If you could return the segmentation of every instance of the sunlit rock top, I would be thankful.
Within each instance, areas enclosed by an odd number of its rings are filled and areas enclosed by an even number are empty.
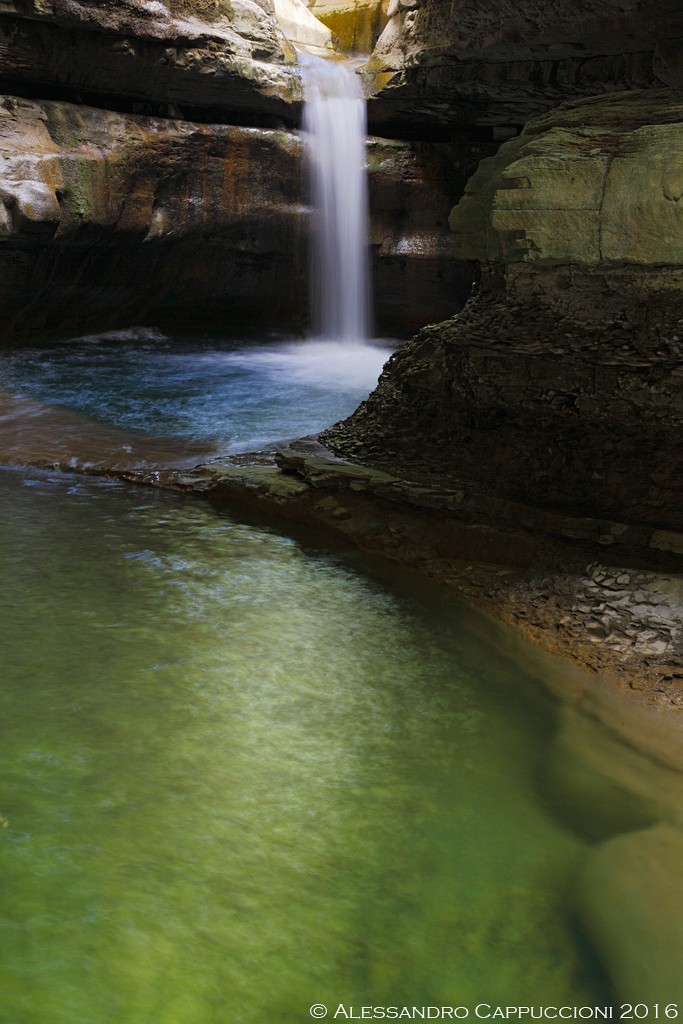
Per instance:
[[[328,55],[334,51],[334,42],[332,32],[315,17],[301,0],[273,0],[277,19],[288,40],[299,48],[304,49],[308,52],[321,55]]]
[[[278,24],[272,0],[73,0],[6,0],[0,7],[0,67],[7,91],[21,92],[29,84],[41,95],[47,87],[95,101],[97,105],[149,104],[145,112],[176,114],[159,108],[164,104],[193,110],[241,114],[248,122],[255,115],[291,117],[291,106],[299,97],[295,52]]]

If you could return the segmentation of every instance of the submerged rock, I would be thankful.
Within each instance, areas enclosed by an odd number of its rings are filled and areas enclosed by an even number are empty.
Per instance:
[[[580,880],[583,921],[610,971],[619,999],[652,1006],[658,1005],[662,1012],[668,1004],[683,1004],[683,978],[680,967],[683,957],[683,830],[663,823],[647,830],[617,837],[599,846],[583,870]]]
[[[600,840],[625,832],[642,829],[664,819],[683,826],[683,777],[681,773],[680,752],[650,750],[646,741],[641,748],[631,735],[627,743],[612,722],[586,712],[581,706],[567,705],[561,708],[558,733],[551,746],[544,781],[544,789],[554,811],[583,834]],[[647,741],[648,719],[644,714],[641,729]]]

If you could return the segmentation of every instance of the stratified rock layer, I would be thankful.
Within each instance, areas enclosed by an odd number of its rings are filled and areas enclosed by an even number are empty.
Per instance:
[[[375,392],[350,420],[325,434],[325,443],[350,458],[403,469],[417,479],[462,478],[474,481],[492,494],[577,516],[606,516],[619,522],[642,522],[659,529],[652,546],[678,551],[681,542],[666,532],[683,528],[683,462],[678,441],[683,423],[683,261],[680,162],[677,156],[683,145],[683,109],[676,94],[656,93],[578,102],[531,124],[520,138],[510,141],[471,178],[465,198],[451,216],[458,257],[478,260],[482,269],[478,297],[455,319],[427,329],[391,360]]]
[[[379,40],[368,70],[380,94],[370,107],[373,130],[383,134],[401,129],[419,134],[451,131],[454,124],[522,126],[528,119],[566,100],[621,89],[681,84],[683,71],[683,12],[675,0],[558,0],[553,4],[531,0],[495,0],[485,4],[472,0],[391,0],[388,23]]]
[[[296,133],[127,115],[59,102],[39,102],[9,96],[0,100],[0,335],[3,342],[137,324],[214,327],[230,331],[303,328],[307,314],[307,248],[308,220],[300,139]],[[382,289],[388,286],[388,300],[378,308],[378,322],[384,330],[411,329],[450,310],[453,290],[468,287],[469,272],[452,258],[442,239],[447,237],[446,212],[456,197],[463,170],[455,171],[446,150],[427,145],[391,144],[376,140],[371,145],[376,276]]]
[[[147,105],[146,113],[178,115],[179,107],[202,120],[232,120],[253,124],[281,118],[293,120],[292,103],[300,98],[300,84],[294,69],[296,56],[278,25],[271,0],[118,0],[6,0],[0,6],[0,89],[44,98],[85,99],[94,105],[129,110]]]
[[[459,257],[483,262],[502,261],[510,274],[515,263],[539,267],[567,264],[588,268],[631,267],[678,267],[682,265],[683,193],[683,90],[654,90],[640,93],[625,93],[568,104],[530,123],[521,136],[506,143],[492,159],[483,162],[467,186],[465,196],[450,217]]]
[[[28,334],[75,331],[140,322],[182,322],[203,308],[207,323],[224,321],[226,325],[263,322],[263,309],[278,312],[286,323],[298,314],[292,288],[302,211],[297,202],[300,175],[298,139],[287,132],[204,125],[123,115],[60,103],[40,103],[6,97],[0,105],[0,237],[0,301],[4,337],[12,341]]]

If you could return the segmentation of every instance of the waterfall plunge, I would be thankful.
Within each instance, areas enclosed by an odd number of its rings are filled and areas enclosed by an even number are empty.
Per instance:
[[[365,163],[366,103],[357,77],[346,63],[306,56],[301,58],[304,82],[304,109],[303,126],[309,137],[312,187],[315,218],[311,259],[311,304],[313,334],[322,340],[364,343],[368,338],[370,326],[369,266],[368,261],[368,199]]]

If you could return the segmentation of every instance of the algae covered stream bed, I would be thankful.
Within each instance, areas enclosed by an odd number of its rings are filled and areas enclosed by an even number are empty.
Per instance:
[[[310,1004],[473,1005],[478,1002],[606,1005],[610,994],[573,918],[573,879],[589,846],[546,806],[539,788],[554,717],[553,701],[501,651],[481,643],[462,614],[396,591],[349,563],[267,530],[245,525],[193,501],[120,484],[13,469],[1,471],[0,526],[3,586],[0,598],[3,660],[1,769],[5,826],[0,832],[1,913],[0,1020],[82,1024],[206,1024],[307,1020]]]

